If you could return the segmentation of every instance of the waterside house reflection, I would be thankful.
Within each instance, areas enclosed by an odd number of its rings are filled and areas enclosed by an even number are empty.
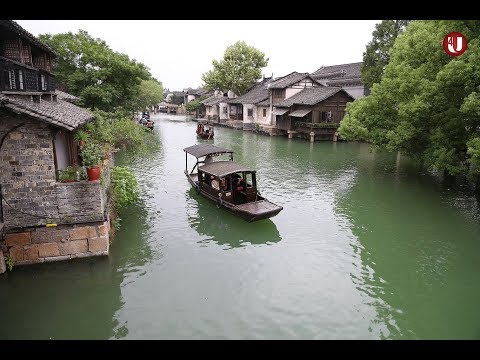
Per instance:
[[[201,196],[192,187],[186,192],[187,204],[188,222],[192,228],[196,230],[201,235],[206,235],[209,239],[201,240],[200,243],[207,243],[212,241],[222,246],[226,245],[228,249],[242,247],[249,245],[271,245],[277,243],[282,239],[278,230],[274,222],[270,219],[266,219],[251,223],[247,223],[243,220],[225,211],[220,212],[216,205]]]

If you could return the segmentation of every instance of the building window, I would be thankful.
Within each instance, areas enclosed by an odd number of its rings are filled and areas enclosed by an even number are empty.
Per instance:
[[[9,89],[16,89],[15,74],[15,72],[12,68],[8,73],[8,79]]]
[[[252,117],[253,115],[253,110],[254,109],[250,108],[248,109],[247,110],[247,116]]]
[[[23,72],[22,70],[18,70],[19,89],[22,90],[24,89],[24,83]]]
[[[326,112],[322,111],[324,112],[321,112],[321,122],[332,122],[333,115],[331,111]]]
[[[266,117],[266,109],[263,109],[263,117]]]
[[[47,90],[47,88],[46,79],[44,74],[41,74],[40,78],[41,82],[41,90],[43,91]]]
[[[223,113],[226,114],[227,114],[227,109],[228,111],[227,106],[224,106],[223,109]]]

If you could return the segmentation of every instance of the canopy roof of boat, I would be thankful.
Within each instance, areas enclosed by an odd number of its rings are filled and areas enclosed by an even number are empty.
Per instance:
[[[233,173],[246,171],[249,172],[253,172],[255,171],[241,164],[236,163],[232,161],[216,161],[199,167],[199,170],[212,175],[219,177],[223,177]]]
[[[184,151],[196,157],[197,158],[205,156],[211,154],[216,154],[233,153],[233,151],[228,149],[219,147],[209,144],[197,144],[199,145],[195,145],[185,148]]]

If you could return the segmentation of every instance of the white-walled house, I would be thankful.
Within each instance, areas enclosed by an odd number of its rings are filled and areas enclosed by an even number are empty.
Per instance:
[[[227,102],[230,106],[230,120],[241,120],[243,123],[243,130],[253,130],[254,124],[264,120],[264,114],[267,115],[267,111],[264,111],[266,106],[263,104],[259,107],[258,104],[269,99],[269,94],[268,87],[272,79],[273,78],[265,78],[254,85],[244,94],[236,98],[228,100]]]
[[[333,86],[342,88],[354,98],[358,98],[369,95],[370,92],[366,85],[365,86],[362,80],[361,73],[362,62],[355,63],[352,63],[328,66],[323,66],[316,70],[311,76],[317,81],[326,86]]]
[[[210,92],[209,91],[203,88],[191,89],[193,88],[187,88],[189,89],[184,90],[185,96],[185,100],[184,102],[185,104],[201,96],[206,95]]]
[[[256,115],[255,124],[262,125],[270,125],[271,119],[271,111],[270,100],[268,97],[267,99],[257,103],[256,106]]]
[[[214,122],[220,122],[220,116],[228,107],[225,101],[229,98],[219,91],[215,91],[213,95],[200,102],[205,105],[206,111],[206,116],[207,120],[210,120]]]
[[[271,117],[268,125],[276,125],[277,116],[282,116],[289,109],[281,108],[276,109],[276,105],[286,99],[291,97],[296,94],[305,89],[323,86],[314,79],[307,73],[292,72],[292,73],[277,79],[269,84],[269,95],[270,111]]]

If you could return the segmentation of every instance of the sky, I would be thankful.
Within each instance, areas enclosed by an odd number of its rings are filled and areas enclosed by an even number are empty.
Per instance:
[[[180,91],[189,87],[196,88],[202,85],[201,75],[212,69],[212,60],[221,60],[227,47],[241,40],[263,52],[269,60],[268,66],[263,69],[263,75],[277,77],[289,74],[294,71],[311,73],[323,66],[349,63],[362,61],[363,53],[367,44],[371,41],[375,25],[382,20],[140,20],[15,20],[18,24],[35,36],[46,33],[53,34],[68,32],[76,33],[80,29],[87,31],[92,37],[104,40],[110,48],[146,65],[154,77],[162,82],[165,89]]]

